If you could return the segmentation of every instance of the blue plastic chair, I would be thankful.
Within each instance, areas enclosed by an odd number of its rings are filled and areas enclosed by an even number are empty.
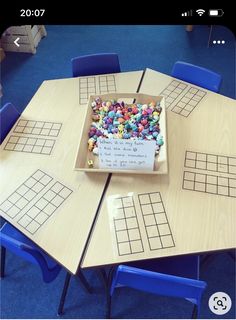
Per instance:
[[[221,75],[205,68],[195,65],[181,61],[177,61],[174,65],[171,74],[174,77],[182,80],[196,85],[204,88],[214,92],[219,92],[222,80],[222,79]]]
[[[12,103],[6,103],[0,110],[0,144],[1,144],[13,126],[18,118],[19,118],[20,114],[17,109],[16,109]]]
[[[71,59],[72,65],[72,67],[73,77],[86,76],[102,74],[117,73],[121,72],[120,68],[119,59],[117,54],[115,53],[101,53],[99,54],[87,55],[76,57]]]
[[[6,249],[12,252],[18,256],[31,263],[35,265],[39,266],[42,273],[43,281],[47,283],[52,282],[58,275],[61,269],[62,269],[60,265],[52,259],[45,253],[36,245],[19,231],[7,222],[1,227],[0,231],[1,255],[1,266],[0,275],[3,279],[5,272],[5,263]],[[58,313],[60,316],[63,312],[63,309],[71,275],[69,272],[67,272],[63,289],[58,309]],[[86,290],[91,293],[91,290],[89,285],[81,272],[77,275]]]
[[[113,274],[110,281],[110,287],[107,298],[107,317],[110,318],[111,314],[111,299],[116,287],[121,286],[125,286],[139,290],[165,296],[176,297],[180,297],[186,299],[194,304],[194,307],[192,317],[195,318],[199,314],[201,299],[202,295],[206,287],[206,282],[198,280],[199,270],[199,257],[195,256],[188,256],[184,257],[178,257],[154,260],[149,260],[138,263],[132,263],[134,264],[148,268],[148,270],[126,265],[120,265]],[[165,273],[160,273],[161,270]]]

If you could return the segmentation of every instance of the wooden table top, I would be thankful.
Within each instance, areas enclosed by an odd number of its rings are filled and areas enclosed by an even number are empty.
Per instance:
[[[167,114],[168,149],[168,159],[169,171],[168,175],[135,175],[113,174],[107,190],[89,241],[84,258],[81,265],[83,268],[120,263],[137,260],[228,249],[236,246],[236,145],[235,141],[236,131],[236,101],[226,97],[192,85],[147,68],[139,92],[154,95],[164,94],[166,98]],[[188,98],[200,94],[200,102],[196,103],[194,109],[188,104]],[[116,204],[120,208],[114,216],[114,203],[113,196],[119,197]],[[175,101],[171,100],[171,91],[174,92]],[[164,91],[172,83],[168,91]]]
[[[115,89],[120,92],[136,92],[138,86],[143,73],[142,71],[137,71],[110,75],[44,81],[22,114],[20,119],[34,122],[27,122],[27,126],[35,126],[33,133],[41,133],[37,135],[30,133],[29,128],[23,134],[19,132],[15,125],[2,144],[0,148],[0,210],[3,217],[37,244],[62,265],[75,275],[77,270],[90,232],[108,175],[104,174],[79,172],[74,170],[74,164],[86,108],[86,95],[94,92],[88,92],[89,83],[94,84],[96,92]],[[20,135],[23,145],[28,137],[28,144],[36,144],[34,148],[28,145],[23,147],[26,152],[22,152],[22,145],[17,145],[18,151],[8,151],[16,145],[9,142],[16,142]],[[43,125],[44,132],[37,129]],[[104,78],[108,87],[103,87]],[[56,193],[56,200],[51,198]],[[48,126],[54,129],[49,132]],[[29,187],[27,194],[25,189]],[[88,84],[86,89],[84,83]],[[31,184],[37,181],[36,185]]]

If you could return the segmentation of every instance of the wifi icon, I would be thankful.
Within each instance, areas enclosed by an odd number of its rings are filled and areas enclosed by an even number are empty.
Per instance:
[[[200,16],[202,16],[205,12],[205,10],[203,9],[200,9],[196,10],[196,13]]]

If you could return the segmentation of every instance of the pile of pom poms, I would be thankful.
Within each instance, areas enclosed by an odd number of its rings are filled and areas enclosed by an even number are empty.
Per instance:
[[[146,140],[155,140],[156,143],[155,151],[157,155],[163,142],[163,138],[160,132],[159,122],[162,109],[159,103],[151,102],[147,104],[134,103],[132,104],[127,104],[123,102],[119,102],[114,100],[102,101],[100,97],[98,97],[92,102],[91,106],[93,111],[92,114],[92,123],[88,134],[89,138],[88,143],[88,147],[89,151],[93,151],[95,155],[99,154],[97,139],[100,138],[127,139]]]

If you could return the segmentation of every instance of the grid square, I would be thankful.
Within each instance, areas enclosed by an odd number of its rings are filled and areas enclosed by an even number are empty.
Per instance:
[[[208,160],[207,159],[207,155],[204,153],[197,153],[197,160],[204,161]]]
[[[195,189],[196,191],[205,192],[205,183],[195,182]]]
[[[210,193],[217,194],[217,185],[210,184],[206,184],[206,192]]]
[[[14,144],[15,142],[16,144],[19,138],[18,136],[10,136],[9,140],[8,141],[9,143],[13,143]]]
[[[218,170],[219,172],[223,172],[227,173],[228,171],[228,166],[224,164],[218,164]]]
[[[44,126],[42,127],[45,129],[51,129],[53,125],[53,123],[49,122],[45,122]]]
[[[207,162],[207,170],[212,171],[217,171],[217,164],[215,163]]]
[[[63,188],[64,187],[61,183],[57,182],[52,186],[51,190],[55,192],[55,193],[59,193]]]
[[[123,206],[124,208],[127,207],[133,206],[133,201],[131,196],[129,197],[125,197],[121,198],[123,199]]]
[[[43,224],[48,218],[48,215],[44,214],[46,213],[40,212],[41,213],[37,215],[35,219],[35,221],[39,223],[39,224]]]
[[[26,227],[32,220],[29,216],[25,215],[18,221],[18,225],[19,223],[22,227]]]
[[[125,220],[123,219],[116,219],[118,220],[114,220],[115,228],[116,231],[125,230],[127,229]]]
[[[62,125],[63,124],[57,123],[53,123],[52,129],[55,130],[60,130]]]
[[[48,204],[48,200],[47,202],[44,198],[40,198],[36,203],[35,205],[38,209],[43,210],[46,206]]]
[[[59,130],[57,130],[51,129],[49,135],[49,136],[56,137],[58,136],[59,132]]]
[[[229,194],[229,188],[224,186],[219,186],[218,184],[218,193],[219,195],[223,195],[228,196]]]
[[[48,147],[53,147],[55,142],[54,140],[46,140],[45,145],[43,146]]]
[[[36,138],[28,138],[27,144],[30,145],[34,145],[36,142]]]
[[[26,127],[25,127],[22,132],[25,134],[31,134],[33,129],[34,128]]]
[[[195,173],[189,172],[184,172],[184,178],[185,180],[194,181]]]
[[[122,231],[117,231],[116,234],[118,243],[123,242],[125,242],[129,240],[128,235],[128,231],[126,230],[120,230]]]
[[[48,201],[50,202],[56,195],[56,193],[51,190],[48,190],[44,195],[43,197]]]
[[[20,209],[15,206],[13,206],[9,209],[8,209],[6,213],[8,213],[6,214],[12,218],[14,218],[20,211]]]
[[[112,200],[112,206],[115,208],[122,208],[123,207],[121,198],[115,198],[113,199]]]
[[[29,232],[33,234],[34,233],[39,229],[40,225],[40,224],[35,221],[32,221],[26,228]]]
[[[195,168],[196,162],[195,160],[186,159],[185,162],[185,167],[188,167]]]
[[[155,213],[160,213],[165,211],[163,206],[162,202],[157,202],[159,203],[153,203],[152,205],[154,214]]]
[[[149,238],[149,243],[151,251],[152,250],[160,249],[162,248],[162,244],[160,238],[161,237],[152,237],[154,238]]]
[[[131,245],[131,249],[132,253],[136,253],[143,252],[143,248],[141,240],[135,240],[137,241],[133,241],[129,244]]]
[[[68,189],[70,188],[64,187],[59,193],[59,195],[65,199],[72,193],[72,190]]]
[[[15,151],[22,151],[24,147],[24,145],[20,144],[16,144],[14,150]]]
[[[19,209],[23,209],[28,203],[28,201],[26,199],[22,198],[20,198],[15,204]]]
[[[158,192],[154,193],[150,193],[151,202],[153,203],[156,202],[161,202],[161,200],[160,193]]]
[[[183,187],[184,189],[193,190],[194,190],[194,182],[192,181],[184,180]]]
[[[25,198],[29,201],[31,201],[36,195],[36,194],[33,190],[29,190],[29,191],[25,193],[24,198]]]
[[[31,176],[38,181],[39,180],[46,174],[40,170],[38,170]]]
[[[227,186],[228,188],[229,182],[228,178],[222,177],[218,177],[218,185],[223,186]]]
[[[159,232],[161,236],[164,235],[171,234],[171,232],[168,224],[166,223],[167,224],[162,224],[158,225]]]
[[[32,134],[39,135],[41,131],[41,129],[39,128],[33,128],[32,133]]]
[[[186,117],[190,114],[190,112],[184,109],[179,113],[182,115]]]
[[[229,188],[229,196],[234,197],[236,197],[236,188]]]
[[[163,235],[165,236],[161,236],[161,238],[162,244],[164,248],[173,247],[174,245],[174,243],[171,235]]]
[[[44,212],[45,213],[50,216],[51,215],[52,215],[57,208],[53,204],[49,203],[48,204],[43,210]]]
[[[152,225],[154,226],[149,226],[146,228],[147,232],[148,238],[159,236],[159,234],[158,229],[156,225]]]
[[[217,156],[215,155],[207,154],[207,160],[208,162],[217,163]]]
[[[49,135],[50,130],[48,129],[43,129],[45,128],[42,129],[40,134],[43,135]]]
[[[205,183],[206,179],[206,175],[204,174],[197,174],[195,175],[195,179],[198,183],[199,182]]]
[[[12,204],[13,202],[13,204],[17,202],[21,197],[18,193],[14,192],[11,196],[8,197],[8,199]]]
[[[52,149],[51,147],[43,147],[41,152],[42,154],[46,154],[49,155],[51,153]]]
[[[207,183],[216,185],[217,183],[217,176],[209,175],[207,175]]]
[[[155,217],[152,213],[151,215],[145,215],[144,218],[145,226],[155,225],[156,224]]]
[[[22,196],[26,193],[29,189],[27,186],[23,185],[22,185],[15,191]]]
[[[45,142],[45,139],[37,139],[36,144],[34,145],[39,146],[44,146]]]
[[[136,215],[134,207],[130,207],[128,208],[124,208],[125,216],[126,218],[131,217],[137,216]]]
[[[12,151],[10,150],[14,150],[15,144],[8,143],[6,144],[4,149],[7,150]]]
[[[44,185],[39,182],[37,182],[32,188],[32,190],[36,192],[37,193],[39,193],[44,187]]]
[[[40,184],[41,182],[45,187],[48,183],[49,185],[49,182],[53,179],[51,177],[45,174],[40,180]]]
[[[167,222],[167,219],[165,213],[157,213],[159,214],[155,214],[156,223],[158,224],[162,224]]]
[[[32,150],[33,153],[41,153],[42,151],[42,146],[34,146]]]
[[[130,244],[129,242],[125,242],[123,243],[118,243],[118,247],[119,255],[121,255],[130,254],[131,252]]]
[[[153,209],[151,204],[144,204],[146,205],[142,205],[141,207],[143,215],[148,215],[153,213]]]
[[[4,201],[4,202],[0,204],[0,210],[1,210],[6,213],[12,206],[13,204],[7,200]]]
[[[131,218],[127,218],[126,221],[128,229],[136,228],[138,227],[137,218],[135,217]]]
[[[139,198],[140,204],[146,204],[150,203],[150,199],[148,194],[141,194],[143,195],[139,195]]]
[[[39,214],[40,211],[41,210],[36,207],[35,206],[31,207],[27,212],[27,215],[33,219]]]
[[[229,173],[232,174],[236,174],[236,166],[231,166],[230,164],[229,169]]]
[[[31,188],[35,185],[37,181],[32,177],[31,177],[25,181],[24,184],[26,186],[30,188]]]
[[[236,188],[236,179],[233,179],[229,178],[229,186],[233,188]]]
[[[203,161],[199,161],[197,160],[196,164],[196,168],[199,169],[206,170],[207,163]]]
[[[133,229],[128,230],[128,233],[130,241],[137,240],[141,239],[140,238],[140,236],[139,229],[137,228]]]
[[[236,158],[232,157],[229,157],[228,161],[229,159],[229,165],[231,165],[236,166]]]
[[[31,145],[25,145],[23,149],[24,152],[32,152],[33,146]]]
[[[118,219],[123,218],[125,218],[124,211],[124,209],[122,208],[118,208],[114,210],[114,217]]]
[[[51,203],[57,207],[59,207],[64,201],[64,199],[58,195],[57,195],[52,199]]]
[[[44,124],[44,122],[42,121],[37,121],[35,127],[36,128],[43,128]]]
[[[227,158],[227,157],[222,156],[218,156],[218,163],[223,164],[227,164],[228,163]]]

